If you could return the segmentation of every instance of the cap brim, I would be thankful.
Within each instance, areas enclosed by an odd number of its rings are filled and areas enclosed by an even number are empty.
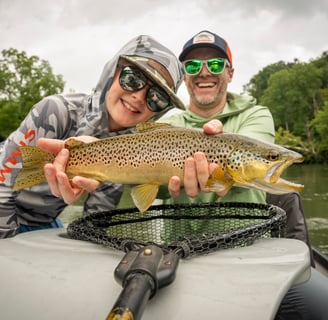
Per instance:
[[[184,104],[180,99],[175,93],[167,84],[162,78],[158,76],[158,72],[155,72],[157,73],[151,71],[152,68],[147,64],[147,58],[143,59],[136,59],[132,56],[123,55],[120,57],[130,62],[134,65],[138,67],[150,80],[158,85],[169,95],[171,102],[171,106],[164,110],[168,110],[171,109],[175,107],[180,109],[185,110],[185,108]]]
[[[221,53],[225,59],[226,58],[231,64],[231,62],[229,58],[223,50],[218,48],[218,46],[214,44],[210,43],[197,43],[188,47],[187,49],[183,50],[179,56],[179,59],[181,62],[185,60],[186,55],[192,50],[198,48],[204,47],[216,49],[217,51],[221,52]]]

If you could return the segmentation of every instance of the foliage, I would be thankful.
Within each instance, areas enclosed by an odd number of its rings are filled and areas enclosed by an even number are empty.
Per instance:
[[[320,89],[322,84],[321,77],[321,70],[313,65],[309,64],[296,64],[288,70],[282,70],[275,73],[269,78],[269,86],[264,92],[259,102],[270,107],[275,120],[276,127],[282,127],[304,138],[309,138],[309,134],[308,129],[310,122],[315,116],[318,110],[318,104],[320,100]]]
[[[311,64],[315,65],[316,67],[321,69],[322,70],[322,74],[323,88],[328,88],[328,51],[324,51],[320,57],[316,59],[311,60]]]
[[[276,132],[275,139],[275,143],[284,147],[295,151],[300,153],[304,156],[305,160],[305,162],[310,162],[313,157],[315,156],[314,151],[311,147],[311,145],[307,142],[302,140],[301,137],[293,135],[291,132],[280,127]]]
[[[259,100],[265,90],[267,89],[270,76],[275,73],[281,70],[284,70],[289,68],[294,64],[292,63],[286,63],[282,61],[278,62],[270,65],[264,68],[258,73],[252,77],[248,84],[246,84],[243,88],[244,91],[249,93],[252,96]]]
[[[46,96],[59,93],[64,89],[64,82],[62,76],[53,74],[51,66],[47,61],[43,60],[36,56],[32,56],[28,57],[25,51],[20,52],[15,49],[2,50],[2,57],[0,57],[0,137],[4,138],[8,136],[10,132],[14,131],[25,117],[33,105]]]
[[[311,124],[315,132],[316,142],[316,147],[318,151],[323,162],[327,162],[328,156],[328,138],[327,140],[328,134],[328,102],[327,100],[323,109],[319,111],[315,119],[313,119]]]
[[[313,59],[307,63],[301,62],[295,59],[293,63],[287,63],[280,61],[265,68],[256,75],[252,77],[250,81],[244,88],[252,95],[257,98],[259,104],[265,105],[269,107],[274,119],[278,136],[281,129],[285,136],[287,132],[301,140],[302,144],[301,148],[305,147],[310,151],[306,154],[311,156],[313,161],[322,160],[327,151],[327,146],[324,137],[324,129],[326,122],[324,107],[328,102],[328,53],[326,50],[319,58]]]

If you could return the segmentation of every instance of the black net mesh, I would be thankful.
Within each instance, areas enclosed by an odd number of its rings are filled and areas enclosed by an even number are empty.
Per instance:
[[[69,224],[67,230],[70,237],[74,239],[90,241],[124,251],[137,250],[144,246],[152,244],[159,246],[165,251],[174,251],[180,256],[185,258],[191,256],[207,253],[221,249],[250,245],[257,239],[261,237],[284,237],[286,218],[285,211],[273,205],[246,203],[199,203],[197,204],[167,205],[151,206],[146,213],[140,213],[136,208],[115,210],[93,214],[76,220]]]

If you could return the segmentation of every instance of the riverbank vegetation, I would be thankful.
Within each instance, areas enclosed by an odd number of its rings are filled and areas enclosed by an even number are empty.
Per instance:
[[[243,88],[244,93],[252,95],[256,98],[259,104],[268,106],[273,114],[276,128],[276,143],[297,151],[305,155],[305,162],[312,163],[323,163],[327,161],[328,155],[328,51],[324,51],[318,58],[312,59],[308,62],[303,62],[296,59],[292,62],[279,61],[264,68],[251,78],[249,82]],[[0,141],[5,139],[11,132],[15,130],[34,104],[41,100],[45,96],[62,92],[65,84],[62,75],[55,75],[49,63],[36,56],[27,57],[26,52],[11,48],[1,52],[0,61]]]
[[[274,118],[276,130],[276,143],[280,144],[300,152],[305,156],[306,162],[311,162],[322,163],[326,161],[328,152],[328,51],[324,51],[320,57],[313,59],[306,63],[296,59],[290,63],[282,61],[272,64],[266,67],[253,76],[249,82],[244,87],[245,92],[254,96],[257,100],[259,104],[269,106]]]

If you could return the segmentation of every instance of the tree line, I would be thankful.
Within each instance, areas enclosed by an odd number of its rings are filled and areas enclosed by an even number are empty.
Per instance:
[[[320,57],[313,59],[308,62],[302,62],[296,59],[292,62],[280,61],[267,66],[254,75],[243,88],[244,93],[254,96],[259,104],[268,106],[272,113],[275,122],[276,134],[276,143],[300,152],[305,156],[307,162],[324,163],[328,160],[328,51],[324,51]],[[46,96],[61,93],[65,85],[62,75],[54,75],[50,63],[35,56],[27,56],[25,51],[20,52],[13,48],[1,51],[0,62],[0,141],[5,139],[10,133],[16,129],[34,104]]]
[[[7,50],[2,50],[0,60],[0,141],[5,139],[12,131],[16,130],[20,123],[25,117],[34,104],[40,101],[43,97],[54,94],[57,94],[63,91],[65,83],[63,79],[62,75],[55,75],[48,61],[42,60],[36,56],[27,56],[25,51],[20,52],[15,49],[11,48]]]
[[[315,162],[320,163],[327,162],[328,148],[328,51],[324,51],[321,56],[306,63],[295,59],[292,63],[288,63],[281,61],[267,66],[252,77],[248,84],[243,87],[244,91],[254,96],[257,100],[259,104],[268,106],[273,116],[275,122],[276,136],[276,143],[280,144],[300,152],[305,156],[307,162]]]

